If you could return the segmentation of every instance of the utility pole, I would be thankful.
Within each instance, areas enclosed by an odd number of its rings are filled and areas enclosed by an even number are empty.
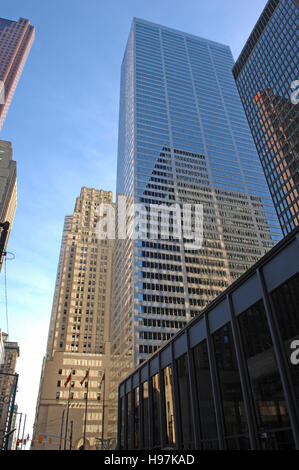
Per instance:
[[[23,427],[22,440],[22,448],[23,450],[24,437],[25,425],[27,416],[25,413],[24,423]]]
[[[65,384],[66,386],[68,379],[70,383],[69,387],[69,391],[67,405],[67,409],[66,424],[65,435],[64,450],[66,450],[67,435],[68,427],[69,410],[70,400],[71,382],[71,372]]]
[[[102,417],[102,451],[104,447],[104,418],[105,400],[105,371],[101,382],[104,382],[103,397]]]
[[[21,426],[22,418],[22,413],[16,413],[20,415],[21,415],[19,421],[17,436],[16,445],[15,450],[18,450],[18,444],[17,444],[19,439],[19,435]]]
[[[73,428],[73,421],[71,421],[70,424],[70,450],[72,450],[72,444]]]
[[[86,432],[87,413],[88,405],[88,390],[89,380],[87,380],[86,385],[86,395],[85,412],[84,428],[83,443],[83,449],[85,450]]]
[[[62,413],[61,424],[60,435],[59,446],[59,450],[61,450],[62,436],[63,431],[64,417],[65,409],[63,409]]]

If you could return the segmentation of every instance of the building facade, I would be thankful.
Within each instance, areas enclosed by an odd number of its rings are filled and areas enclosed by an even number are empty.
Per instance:
[[[255,143],[279,220],[283,233],[286,234],[299,224],[299,147],[298,140],[299,110],[298,90],[297,44],[296,40],[298,8],[292,0],[269,0],[241,53],[234,67],[233,72]]]
[[[181,328],[204,309],[206,305],[268,251],[282,235],[231,71],[234,64],[230,47],[142,20],[134,18],[122,64],[121,79],[117,176],[117,233],[115,246],[111,332],[113,362],[111,381],[115,396],[120,380]],[[191,221],[186,230],[177,231],[182,213]],[[192,237],[203,231],[202,245],[199,249]],[[127,214],[128,230],[123,234],[123,214]],[[200,226],[200,212],[196,214],[201,205],[203,209],[203,224]]]
[[[17,205],[17,185],[16,162],[12,158],[12,146],[10,142],[0,140],[0,222],[2,223],[9,222],[9,227],[4,246],[3,247],[3,254],[6,248],[9,236],[14,218]],[[3,260],[3,256],[0,256],[0,269],[2,268]]]
[[[1,18],[0,19],[0,131],[2,127],[16,88],[25,64],[34,40],[35,32],[34,27],[30,23],[28,19],[20,18],[17,22]]]
[[[17,388],[18,376],[16,373],[17,358],[19,357],[19,348],[18,343],[9,341],[8,334],[1,332],[1,335],[4,347],[4,361],[0,366],[0,450],[7,450],[9,445],[10,440],[8,434],[11,429],[14,411],[15,399]]]
[[[98,219],[98,208],[100,204],[113,204],[112,193],[83,187],[76,201],[74,213],[65,218],[49,331],[46,356],[43,365],[34,428],[33,450],[38,450],[80,448],[84,443],[86,449],[101,448],[103,438],[105,447],[111,444],[108,433],[109,413],[109,362],[110,352],[109,333],[110,293],[113,240],[99,239],[96,234]],[[80,385],[88,370],[88,378]],[[104,414],[104,427],[102,426]]]
[[[198,316],[125,379],[119,386],[118,449],[187,449],[210,450],[282,450],[299,449],[299,317],[298,313],[299,297],[299,228],[296,228],[219,296]]]

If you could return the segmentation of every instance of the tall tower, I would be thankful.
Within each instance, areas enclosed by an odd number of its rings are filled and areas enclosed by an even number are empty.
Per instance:
[[[281,227],[284,235],[293,230],[299,223],[299,156],[298,135],[299,115],[297,51],[298,49],[296,39],[297,30],[298,4],[290,0],[269,0],[247,41],[234,67],[233,72],[246,114],[271,194]]]
[[[64,441],[60,445],[61,427],[63,428],[62,436],[64,440],[67,421],[68,427],[66,449],[70,446],[69,438],[72,424],[72,447],[76,449],[82,447],[85,433],[85,449],[101,448],[101,438],[107,439],[109,398],[108,396],[110,347],[109,338],[110,290],[113,240],[100,240],[96,234],[98,215],[97,211],[100,204],[113,204],[111,192],[83,187],[76,201],[74,213],[65,218],[49,331],[47,349],[42,371],[34,429],[34,441],[33,450],[59,449],[59,445],[64,449]],[[89,377],[80,385],[86,374],[89,369]],[[104,410],[104,431],[102,426]],[[71,380],[67,380],[71,373]]]
[[[34,40],[35,32],[34,28],[27,19],[20,18],[17,22],[1,18],[0,19],[0,131],[2,127],[9,107],[29,53]]]
[[[230,47],[139,19],[134,19],[122,63],[121,79],[117,179],[117,199],[125,198],[128,206],[135,204],[133,224],[128,228],[127,237],[116,238],[114,264],[113,299],[111,326],[111,342],[114,368],[112,387],[190,320],[201,312],[206,305],[264,254],[282,236],[259,160],[232,74],[233,60]],[[169,210],[189,210],[188,204],[194,205],[192,224],[195,220],[195,206],[203,205],[203,243],[200,249],[187,243],[187,236],[176,237],[177,224],[174,215],[170,213],[169,236],[148,237],[148,223],[159,229],[167,220]],[[151,216],[152,205],[164,207],[155,217]],[[122,218],[123,208],[118,208],[118,221]]]

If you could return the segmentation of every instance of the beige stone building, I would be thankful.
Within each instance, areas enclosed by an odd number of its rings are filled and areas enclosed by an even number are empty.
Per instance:
[[[99,239],[95,233],[99,219],[97,210],[100,204],[113,204],[111,192],[83,187],[76,201],[74,214],[65,218],[49,331],[47,349],[42,369],[39,394],[37,404],[32,448],[37,450],[78,449],[84,444],[85,434],[85,449],[102,449],[102,437],[104,447],[113,445],[108,430],[111,409],[109,399],[109,376],[110,340],[109,322],[110,310],[110,293],[113,240]],[[89,371],[89,377],[81,384],[87,371]],[[104,429],[102,427],[104,414]]]
[[[0,140],[0,223],[9,222],[10,225],[4,249],[6,248],[9,235],[14,218],[17,205],[17,187],[16,166],[16,162],[12,160],[12,147],[11,142]],[[3,257],[0,261],[0,270],[2,266]]]

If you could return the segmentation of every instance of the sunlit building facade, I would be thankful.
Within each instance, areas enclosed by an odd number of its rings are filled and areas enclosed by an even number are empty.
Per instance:
[[[242,51],[234,67],[233,72],[246,114],[257,149],[283,233],[286,234],[299,224],[299,145],[298,141],[299,115],[298,85],[297,36],[298,2],[296,7],[295,2],[288,0],[269,0]]]
[[[161,345],[205,308],[207,304],[243,273],[280,239],[281,232],[254,144],[231,71],[234,63],[229,47],[139,19],[134,18],[122,64],[121,79],[117,181],[117,197],[126,198],[128,208],[133,207],[133,211],[127,210],[128,229],[127,236],[116,240],[114,261],[113,300],[111,320],[111,339],[114,370],[112,374],[114,386]],[[199,249],[184,232],[177,236],[178,219],[174,213],[178,206],[181,216],[187,206],[190,210],[191,229],[197,229],[195,211],[201,204],[203,209],[203,242]],[[118,208],[118,225],[125,210],[120,204]],[[169,236],[165,237],[162,229],[169,222]],[[151,208],[164,207],[152,216]],[[157,236],[151,236],[153,227]]]
[[[108,394],[109,387],[110,331],[109,327],[111,274],[112,266],[113,240],[99,239],[97,235],[98,211],[101,204],[113,204],[112,192],[83,187],[75,205],[74,213],[65,217],[49,331],[46,355],[42,368],[40,386],[37,402],[32,450],[78,449],[83,446],[87,449],[101,449],[104,438],[106,447],[110,445],[108,430],[110,404]],[[87,372],[89,377],[81,384]],[[66,381],[71,373],[71,380]]]

